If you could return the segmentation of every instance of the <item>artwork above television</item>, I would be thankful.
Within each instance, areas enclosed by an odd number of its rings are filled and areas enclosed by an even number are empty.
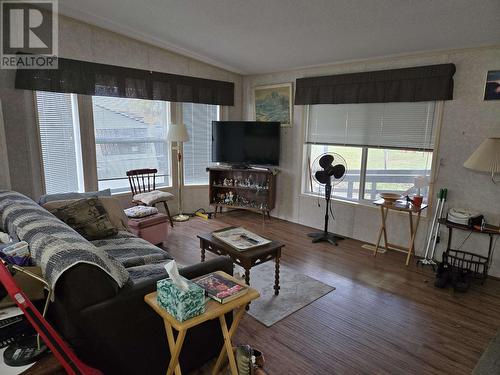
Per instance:
[[[280,122],[240,121],[212,121],[212,162],[217,162],[239,167],[258,166],[279,166],[280,144]]]

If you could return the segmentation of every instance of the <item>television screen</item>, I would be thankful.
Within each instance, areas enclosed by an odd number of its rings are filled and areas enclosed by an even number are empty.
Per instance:
[[[212,121],[212,162],[219,162],[233,164],[271,165],[275,166],[279,165],[280,145],[280,122],[233,121]]]

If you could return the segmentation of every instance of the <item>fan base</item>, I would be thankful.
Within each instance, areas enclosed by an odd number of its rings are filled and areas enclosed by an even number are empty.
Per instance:
[[[336,246],[339,244],[337,242],[346,238],[339,236],[338,236],[332,233],[326,232],[317,232],[313,233],[309,233],[308,236],[313,238],[311,243],[326,242]]]
[[[24,366],[33,363],[37,361],[49,352],[48,348],[40,338],[40,348],[38,348],[37,339],[37,335],[31,335],[33,336],[22,337],[7,347],[3,354],[3,358],[6,365],[13,367]]]

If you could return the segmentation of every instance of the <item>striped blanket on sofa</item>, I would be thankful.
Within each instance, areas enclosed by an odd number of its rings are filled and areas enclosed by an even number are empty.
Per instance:
[[[120,288],[127,283],[130,277],[129,273],[120,261],[115,259],[102,249],[93,245],[79,234],[26,196],[12,191],[0,191],[0,230],[8,233],[12,238],[26,241],[30,246],[31,255],[37,265],[41,267],[44,277],[54,289],[59,277],[69,268],[79,263],[88,263],[100,268],[112,277]]]

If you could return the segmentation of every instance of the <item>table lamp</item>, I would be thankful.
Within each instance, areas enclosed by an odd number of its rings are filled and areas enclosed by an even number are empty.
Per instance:
[[[178,171],[177,175],[179,206],[179,213],[171,218],[175,221],[180,222],[189,220],[189,216],[182,213],[182,172],[182,142],[189,141],[189,136],[185,124],[170,124],[168,128],[167,137],[167,141],[176,142],[176,146],[172,149],[177,150]]]
[[[496,183],[500,181],[494,179],[495,173],[500,173],[500,137],[492,137],[485,140],[481,144],[467,160],[463,165],[466,168],[477,171],[490,173],[492,181]]]

